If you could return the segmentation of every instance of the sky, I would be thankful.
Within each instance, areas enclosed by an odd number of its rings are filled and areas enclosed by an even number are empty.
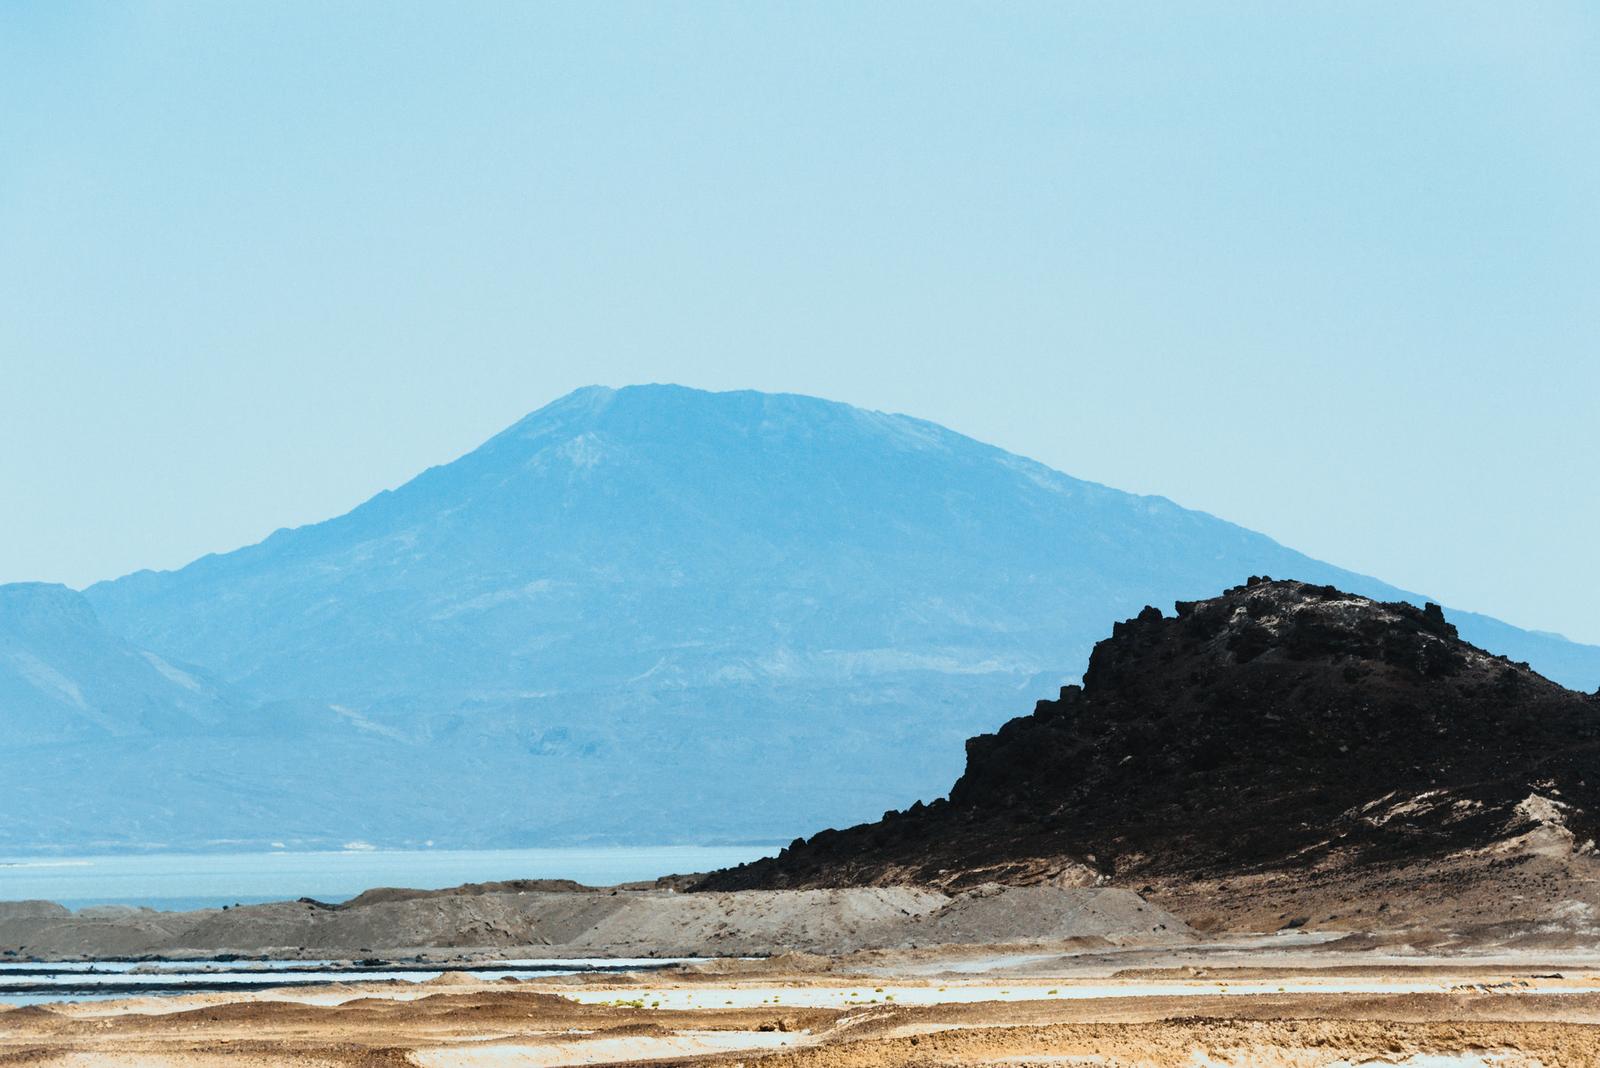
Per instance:
[[[1518,624],[1600,644],[1600,350],[1600,8],[1585,3],[1101,4],[89,3],[0,4],[0,531],[0,581],[42,579],[82,585],[144,567],[167,568],[335,514],[462,452],[573,387],[655,381],[807,393],[931,419],[1076,475],[1212,512],[1326,560]]]

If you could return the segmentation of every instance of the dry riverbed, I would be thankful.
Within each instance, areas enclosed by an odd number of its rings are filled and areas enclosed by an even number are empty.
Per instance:
[[[354,982],[329,986],[30,1006],[0,1012],[0,1065],[127,1068],[241,1066],[400,1066],[441,1068],[680,1063],[769,1068],[974,1065],[1110,1065],[1149,1068],[1350,1068],[1362,1065],[1404,1065],[1410,1068],[1547,1068],[1600,1065],[1600,958],[1585,950],[1433,956],[1397,943],[1377,951],[1315,934],[1287,934],[1156,948],[1069,944],[860,952],[840,957],[790,956],[764,961],[716,961],[648,973],[495,980],[454,972],[426,982]]]

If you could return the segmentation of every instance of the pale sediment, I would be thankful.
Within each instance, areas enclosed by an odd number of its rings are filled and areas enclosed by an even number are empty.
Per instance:
[[[659,957],[764,955],[788,952],[835,954],[878,948],[1090,939],[1110,944],[1179,944],[1195,936],[1185,923],[1126,889],[988,886],[954,896],[912,887],[686,894],[665,890],[602,890],[366,895],[343,907],[303,901],[177,913],[132,909],[89,909],[76,913],[43,903],[0,904],[0,960],[89,957],[259,955],[282,957],[339,957],[446,951],[516,952],[521,955]]]
[[[322,990],[214,994],[0,1011],[0,1064],[33,1068],[265,1068],[533,1068],[586,1064],[743,1064],[748,1068],[939,1068],[961,1065],[1091,1065],[1127,1068],[1394,1068],[1590,1068],[1600,1062],[1600,972],[1591,956],[1563,954],[1508,964],[1414,954],[1406,964],[1375,953],[1351,953],[1309,935],[1218,944],[1109,948],[1099,952],[996,953],[979,948],[869,952],[829,962],[832,972],[794,971],[794,961],[742,962],[732,975],[714,966],[647,976],[507,982],[456,978],[428,983],[358,983]]]

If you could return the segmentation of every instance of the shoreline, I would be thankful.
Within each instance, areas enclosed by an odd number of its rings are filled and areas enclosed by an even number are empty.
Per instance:
[[[47,901],[78,910],[89,908],[146,908],[168,912],[262,904],[308,897],[330,904],[344,903],[373,887],[453,886],[496,881],[539,881],[608,889],[615,886],[652,885],[674,872],[710,870],[753,860],[777,852],[778,843],[693,844],[653,844],[643,845],[590,845],[479,849],[409,848],[329,849],[220,849],[200,851],[156,850],[28,855],[6,854],[0,860],[0,902]]]

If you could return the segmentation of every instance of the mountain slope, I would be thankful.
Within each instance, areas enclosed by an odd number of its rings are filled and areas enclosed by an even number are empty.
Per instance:
[[[1325,902],[1332,889],[1374,877],[1463,898],[1463,883],[1497,900],[1494,909],[1554,906],[1578,892],[1600,904],[1600,867],[1592,860],[1600,827],[1600,697],[1566,690],[1527,668],[1462,641],[1436,605],[1382,604],[1324,586],[1255,579],[1207,601],[1178,603],[1176,619],[1148,607],[1096,646],[1083,682],[967,745],[967,768],[945,800],[793,844],[782,856],[711,877],[707,889],[914,883],[953,887],[989,881],[1115,883],[1171,889],[1209,880],[1208,893],[1274,885],[1277,906],[1314,886]],[[1347,892],[1342,904],[1391,902],[1391,896]]]
[[[202,671],[174,664],[153,653],[138,648],[105,629],[84,596],[63,586],[41,583],[0,584],[0,701],[8,746],[158,733],[187,733],[216,722],[230,711],[229,699]]]
[[[869,815],[904,796],[931,796],[958,773],[961,740],[1000,723],[1023,695],[1077,678],[1103,621],[1148,603],[1198,596],[1258,571],[1293,575],[1395,599],[1403,592],[1310,559],[1218,518],[1078,480],[925,422],[805,397],[650,387],[581,390],[534,413],[476,450],[336,518],[165,573],[141,572],[85,591],[108,626],[166,657],[201,664],[264,706],[262,729],[286,744],[310,722],[382,744],[384,757],[325,767],[315,746],[269,793],[311,797],[329,775],[352,779],[350,800],[324,815],[326,837],[388,839],[437,822],[435,792],[482,802],[436,835],[458,844],[612,839],[766,838]],[[1497,647],[1559,669],[1570,682],[1600,683],[1600,650],[1514,630]],[[388,768],[420,785],[384,808],[363,791]],[[174,815],[173,836],[199,833]]]
[[[1091,605],[1142,603],[1145,591],[1197,594],[1258,564],[1394,596],[1402,591],[1296,554],[1257,534],[1159,498],[1137,497],[1080,481],[927,423],[803,397],[704,393],[675,387],[582,390],[536,413],[469,454],[327,523],[277,533],[263,543],[167,573],[142,572],[86,591],[100,613],[135,640],[209,666],[262,694],[371,701],[394,694],[500,692],[622,682],[653,671],[684,682],[713,677],[858,676],[949,654],[953,668],[1067,670],[1088,651]],[[1564,674],[1600,678],[1600,650],[1503,627],[1519,653],[1573,662]]]

